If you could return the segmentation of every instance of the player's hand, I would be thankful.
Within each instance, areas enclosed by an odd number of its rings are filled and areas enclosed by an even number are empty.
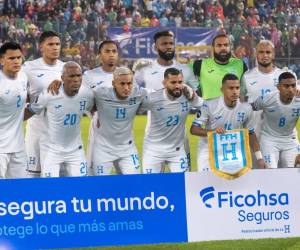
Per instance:
[[[138,60],[134,63],[134,64],[132,68],[132,71],[135,72],[139,70],[144,67],[149,66],[147,65],[152,65],[152,60],[146,59],[140,59]]]
[[[183,84],[183,93],[186,98],[190,101],[192,101],[194,99],[195,93],[195,92],[192,88],[185,84]]]
[[[257,161],[259,170],[260,169],[265,169],[266,167],[265,161],[262,159],[258,160]]]
[[[298,154],[295,159],[295,165],[294,163],[295,167],[300,167],[300,154]]]
[[[215,131],[216,133],[221,134],[225,133],[226,131],[224,128],[220,127],[218,128],[216,128]]]
[[[51,82],[47,89],[47,92],[52,94],[53,95],[58,95],[59,93],[59,89],[62,83],[63,82],[59,80],[55,80]]]
[[[99,128],[100,128],[100,124],[101,126],[99,119],[97,119],[96,127]]]

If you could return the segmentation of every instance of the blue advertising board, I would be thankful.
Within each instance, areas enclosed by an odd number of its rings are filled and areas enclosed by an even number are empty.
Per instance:
[[[122,57],[127,58],[131,58],[135,59],[140,58],[155,58],[157,53],[154,48],[154,42],[153,37],[155,33],[162,30],[166,30],[167,29],[162,27],[150,28],[133,28],[126,32],[121,28],[112,28],[114,27],[108,29],[108,36],[113,40],[118,42],[122,51]],[[207,28],[177,28],[169,28],[175,35],[175,41],[176,45],[210,45],[214,36],[217,34],[217,29]]]
[[[112,176],[77,178],[61,178],[6,180],[0,180],[0,249],[22,249],[78,247],[113,245],[141,244],[165,242],[187,242],[186,210],[185,203],[184,174],[166,174],[164,175],[143,175],[121,176]]]

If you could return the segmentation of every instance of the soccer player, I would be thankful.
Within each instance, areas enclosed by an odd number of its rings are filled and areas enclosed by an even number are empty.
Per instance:
[[[100,124],[97,134],[95,137],[95,143],[92,154],[92,162],[93,170],[95,175],[109,175],[114,165],[122,174],[136,174],[140,173],[140,164],[139,159],[134,141],[132,132],[133,120],[140,105],[147,93],[145,89],[141,89],[137,86],[133,86],[133,74],[127,67],[119,67],[114,71],[113,76],[112,87],[109,88],[100,86],[93,88]]]
[[[152,62],[147,66],[141,68],[135,71],[134,79],[137,84],[146,88],[150,90],[158,90],[163,88],[162,83],[164,79],[164,73],[166,69],[171,68],[176,68],[182,71],[185,83],[194,89],[197,89],[198,81],[193,72],[187,65],[178,63],[174,60],[175,52],[175,47],[174,34],[170,31],[159,31],[154,36],[155,48],[158,54],[156,61]],[[189,160],[190,158],[190,154],[189,143],[186,135],[185,143],[185,147]],[[147,122],[146,131],[146,135],[148,132],[149,122]],[[150,120],[149,113],[148,114],[148,121]]]
[[[279,77],[279,82],[277,86],[279,91],[274,91],[265,96],[260,96],[252,105],[254,110],[262,110],[264,118],[262,124],[261,137],[260,142],[264,159],[268,168],[277,168],[278,161],[280,161],[282,167],[294,167],[296,157],[298,153],[298,141],[294,130],[300,114],[300,97],[295,97],[296,91],[296,78],[292,72],[282,72]]]
[[[143,148],[143,173],[161,173],[164,169],[164,164],[168,164],[171,172],[184,172],[189,170],[189,161],[184,147],[185,125],[188,113],[192,107],[200,107],[203,101],[194,91],[189,100],[183,93],[188,86],[184,86],[183,76],[182,72],[175,68],[169,68],[165,70],[163,84],[165,88],[155,91],[148,95],[141,105],[141,110],[150,110],[151,114],[150,119],[150,126],[147,135],[145,136]]]
[[[231,74],[227,74],[223,77],[221,90],[224,96],[205,101],[197,117],[194,121],[191,128],[191,134],[203,137],[199,142],[198,149],[198,157],[197,161],[198,165],[198,171],[209,171],[209,163],[207,139],[207,133],[210,131],[214,131],[218,133],[223,133],[227,130],[246,128],[249,130],[250,145],[255,153],[260,168],[264,168],[264,163],[255,134],[251,121],[253,112],[251,106],[247,103],[242,103],[239,101],[240,91],[240,82],[237,76]]]
[[[229,37],[225,34],[220,34],[215,36],[212,42],[213,56],[212,58],[206,58],[201,60],[197,60],[192,63],[192,66],[194,74],[199,77],[199,83],[198,88],[200,96],[201,96],[206,100],[222,96],[221,88],[222,82],[223,77],[228,73],[235,74],[240,80],[243,74],[243,73],[247,71],[247,67],[243,60],[236,58],[232,57],[231,53],[231,49]]]
[[[85,72],[83,76],[83,84],[91,88],[94,88],[98,86],[111,87],[113,78],[113,73],[117,66],[119,59],[118,47],[115,41],[107,40],[102,42],[99,46],[98,53],[99,59],[102,66],[96,68]],[[97,113],[95,113],[92,120],[89,131],[88,146],[87,153],[87,157],[89,168],[92,168],[91,163],[92,155],[94,144],[94,137],[97,136],[98,127],[100,126],[100,121],[99,121]]]
[[[256,50],[256,54],[257,66],[251,70],[247,71],[243,76],[241,83],[241,96],[250,103],[254,102],[260,95],[263,99],[266,94],[278,89],[277,88],[278,80],[280,74],[283,73],[283,70],[276,67],[273,63],[275,57],[275,53],[274,46],[272,42],[267,40],[263,40],[258,43]],[[261,116],[262,112],[254,112],[253,118],[255,122],[255,128],[256,134],[259,138],[261,127]]]
[[[14,42],[6,42],[0,48],[0,58],[2,69],[0,72],[0,87],[1,85],[0,94],[0,178],[25,178],[26,176],[27,160],[25,150],[23,130],[23,123],[24,111],[27,94],[27,77],[24,72],[20,72],[22,63],[22,56],[21,46]]]
[[[61,77],[63,81],[58,95],[53,95],[45,91],[40,94],[37,102],[30,104],[26,110],[29,114],[26,118],[33,114],[39,114],[44,113],[46,122],[46,130],[41,139],[42,143],[41,152],[41,164],[42,168],[41,177],[59,177],[60,169],[63,165],[67,172],[67,176],[83,176],[87,175],[87,165],[82,144],[80,132],[80,121],[82,116],[85,111],[89,111],[93,107],[94,101],[94,96],[91,89],[81,85],[82,77],[82,71],[80,66],[75,62],[67,62],[63,68],[63,73]]]
[[[28,77],[29,83],[29,94],[31,103],[35,102],[40,93],[47,88],[50,83],[55,80],[60,80],[63,67],[63,62],[59,60],[61,45],[59,35],[52,31],[47,31],[42,33],[39,39],[40,49],[42,57],[32,61],[27,61],[24,65],[24,70]],[[27,123],[25,140],[28,162],[28,174],[32,177],[39,177],[41,172],[40,159],[40,151],[41,143],[40,139],[46,131],[44,118],[44,114],[42,113],[33,117]]]
[[[162,83],[164,79],[164,73],[166,69],[171,68],[176,68],[182,71],[185,83],[193,88],[197,87],[198,82],[194,75],[192,71],[187,65],[178,63],[174,60],[175,52],[175,47],[174,34],[170,31],[160,31],[155,34],[154,37],[155,48],[158,54],[156,60],[152,62],[148,62],[149,65],[142,67],[135,71],[134,79],[139,85],[144,87],[148,89],[157,90],[163,88]]]

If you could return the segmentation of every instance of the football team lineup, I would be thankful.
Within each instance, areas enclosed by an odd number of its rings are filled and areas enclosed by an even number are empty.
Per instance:
[[[277,68],[273,63],[274,57],[274,45],[269,40],[263,40],[258,43],[256,49],[257,66],[249,71],[242,60],[232,56],[229,37],[222,33],[215,36],[212,42],[213,57],[194,61],[188,65],[179,63],[174,60],[175,52],[174,35],[170,30],[158,31],[154,36],[155,48],[158,54],[155,61],[137,61],[132,70],[124,66],[118,66],[119,57],[118,44],[111,40],[105,40],[99,46],[98,51],[101,66],[83,73],[80,65],[74,61],[64,62],[59,60],[61,43],[59,35],[52,31],[42,32],[39,41],[42,56],[34,61],[26,61],[22,66],[22,50],[19,44],[12,42],[4,43],[0,49],[0,53],[2,65],[1,78],[3,89],[1,93],[1,126],[6,135],[0,145],[1,155],[1,177],[7,178],[109,175],[113,172],[123,174],[147,174],[164,172],[166,165],[170,172],[185,172],[191,170],[191,160],[195,162],[192,168],[200,172],[210,171],[209,154],[214,151],[216,167],[230,175],[236,174],[252,162],[252,168],[270,168],[295,167],[300,161],[298,153],[298,141],[294,131],[300,114],[299,91],[297,87],[297,78],[293,72]],[[138,154],[136,143],[133,137],[132,129],[135,116],[148,112],[148,122],[144,134],[142,152]],[[84,114],[92,115],[86,153],[82,146],[80,123]],[[233,141],[225,134],[236,129],[246,129],[246,133],[241,137],[242,143]],[[190,153],[190,143],[187,135],[187,131],[200,138],[196,153]],[[227,138],[219,146],[212,149],[207,137],[210,132],[216,132],[214,138]],[[191,125],[186,127],[186,122],[191,110],[198,110]],[[25,138],[25,144],[22,127],[23,120],[27,120]],[[252,151],[252,161],[247,157]],[[223,157],[220,165],[217,157]]]

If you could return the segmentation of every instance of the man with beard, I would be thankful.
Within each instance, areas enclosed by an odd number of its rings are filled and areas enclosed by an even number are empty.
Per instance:
[[[207,58],[200,60],[194,61],[192,65],[193,69],[195,75],[199,77],[199,84],[198,88],[200,97],[201,95],[205,100],[215,98],[221,96],[222,94],[221,90],[222,80],[225,75],[229,73],[234,74],[240,79],[245,71],[247,70],[247,66],[241,59],[233,58],[231,54],[230,40],[226,34],[220,34],[213,38],[212,42],[213,54],[213,58]]]
[[[176,68],[182,71],[185,83],[192,87],[196,87],[198,82],[190,68],[187,65],[178,63],[174,59],[175,53],[175,49],[174,34],[170,31],[159,31],[154,36],[155,48],[158,54],[157,59],[152,62],[147,62],[148,65],[143,67],[143,65],[137,66],[138,70],[135,71],[134,79],[137,84],[144,87],[148,89],[157,90],[163,88],[162,82],[163,82],[165,70],[169,68]]]
[[[272,91],[277,90],[278,78],[283,71],[275,66],[273,63],[275,57],[275,53],[274,46],[272,42],[268,40],[262,40],[257,44],[256,49],[256,54],[257,66],[251,70],[247,71],[243,76],[241,83],[241,93],[242,99],[251,103],[255,101],[259,97],[263,98]],[[257,111],[253,113],[254,126],[258,140],[260,140],[260,136],[262,121],[262,111]],[[256,162],[253,157],[253,166],[256,167]]]
[[[169,68],[165,70],[164,75],[163,86],[166,88],[155,91],[148,95],[142,103],[141,110],[150,110],[150,126],[147,135],[145,136],[143,148],[143,173],[160,173],[164,171],[164,164],[168,164],[169,168],[171,172],[184,172],[189,170],[189,159],[184,147],[185,125],[187,117],[191,108],[195,107],[199,108],[202,104],[203,100],[190,88],[184,85],[183,76],[182,72],[175,68]]]
[[[137,84],[146,88],[150,90],[158,90],[164,87],[162,83],[164,79],[164,73],[166,69],[171,68],[176,68],[182,72],[185,83],[194,89],[198,86],[198,81],[190,68],[186,64],[181,64],[174,60],[175,53],[175,49],[174,34],[170,31],[166,31],[157,32],[154,36],[155,48],[158,54],[157,59],[152,62],[148,62],[148,65],[141,68],[135,71],[134,79]],[[190,153],[189,144],[186,136],[185,147],[186,151],[189,159],[190,159]],[[149,126],[149,123],[147,123],[146,134]],[[150,120],[149,113],[148,115],[148,120]]]
[[[52,31],[44,31],[39,38],[40,49],[42,57],[32,61],[25,62],[24,66],[24,70],[28,78],[29,84],[29,92],[30,102],[32,103],[36,101],[40,93],[47,88],[50,83],[55,80],[60,80],[64,63],[59,60],[61,45],[60,39],[58,34]],[[41,140],[42,136],[46,131],[44,118],[45,118],[43,113],[35,116],[27,122],[25,141],[28,164],[28,174],[32,177],[39,177],[41,172],[40,159],[40,147],[43,142]]]
[[[265,95],[277,89],[276,87],[278,83],[278,77],[283,71],[275,66],[273,63],[275,57],[275,53],[274,46],[272,42],[267,40],[263,40],[258,43],[256,50],[256,54],[257,66],[251,70],[247,71],[243,76],[241,84],[241,96],[243,96],[243,99],[250,103],[254,102],[260,95],[264,99]],[[261,113],[263,113],[259,111],[254,113],[255,125],[255,130],[258,136],[259,136],[261,128]]]
[[[233,74],[227,74],[223,77],[221,91],[224,95],[217,98],[208,100],[205,101],[192,125],[190,132],[194,135],[197,135],[204,138],[199,141],[197,158],[198,171],[209,171],[209,155],[207,137],[207,133],[210,131],[214,131],[217,133],[223,133],[227,130],[247,128],[249,132],[250,145],[256,156],[260,167],[263,168],[264,164],[263,158],[259,148],[252,122],[252,116],[253,112],[250,104],[246,103],[242,103],[239,101],[240,91],[240,82],[237,76]]]
[[[300,98],[295,96],[296,94],[296,78],[294,74],[290,72],[284,72],[280,74],[277,86],[279,91],[274,91],[265,96],[261,96],[252,104],[253,110],[263,110],[263,116],[260,142],[263,156],[268,168],[277,168],[279,160],[282,167],[294,167],[295,163],[295,159],[298,153],[298,142],[295,130],[296,125],[300,115]]]

